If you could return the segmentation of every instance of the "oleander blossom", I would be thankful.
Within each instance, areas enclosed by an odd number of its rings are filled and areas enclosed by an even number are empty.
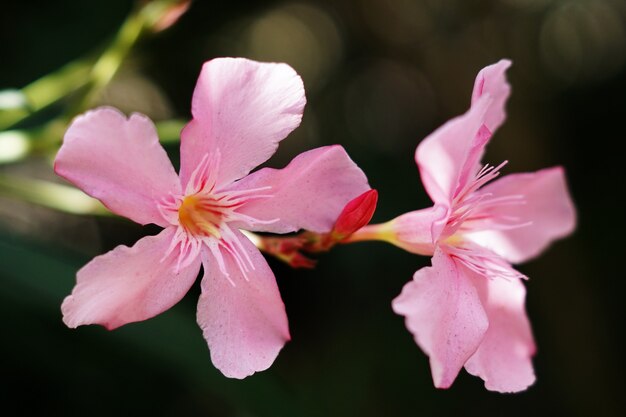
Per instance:
[[[168,309],[180,300],[194,283],[202,263],[204,270],[196,318],[208,343],[213,364],[227,377],[242,378],[269,367],[290,337],[285,310],[274,276],[260,252],[240,230],[286,233],[302,229],[328,233],[346,203],[369,189],[366,177],[340,146],[321,147],[301,154],[282,170],[264,168],[250,174],[251,170],[267,160],[275,151],[280,141],[299,125],[306,101],[301,78],[286,64],[260,63],[244,59],[220,58],[204,64],[193,95],[192,120],[181,133],[181,168],[178,176],[160,143],[153,123],[145,116],[135,113],[128,118],[114,108],[104,107],[90,111],[76,118],[68,129],[55,162],[55,171],[118,214],[143,225],[152,223],[165,228],[158,235],[141,238],[133,247],[120,246],[92,260],[77,273],[77,285],[62,304],[63,320],[71,328],[87,324],[100,324],[110,329],[152,317]]]
[[[511,175],[495,180],[505,163],[494,166],[480,164],[484,149],[492,134],[505,120],[505,104],[511,90],[504,75],[511,62],[503,60],[480,71],[475,82],[471,107],[465,114],[449,121],[421,142],[416,151],[416,160],[424,186],[434,203],[432,208],[407,213],[378,228],[378,232],[386,233],[389,241],[411,252],[432,256],[432,266],[418,270],[392,304],[394,311],[405,317],[407,327],[420,347],[429,357],[434,385],[439,388],[449,388],[463,366],[471,374],[481,377],[487,389],[503,392],[515,392],[525,389],[536,380],[531,359],[536,349],[524,305],[525,288],[520,279],[525,277],[510,265],[525,261],[539,254],[554,240],[572,232],[575,225],[575,211],[567,190],[563,169],[558,167],[522,174]]]

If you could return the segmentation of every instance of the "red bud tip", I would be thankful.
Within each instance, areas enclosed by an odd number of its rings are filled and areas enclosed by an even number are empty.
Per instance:
[[[342,240],[369,223],[376,209],[378,194],[375,189],[371,189],[352,200],[346,205],[339,216],[331,233],[334,240]]]
[[[155,32],[159,32],[169,28],[177,22],[183,14],[185,14],[191,5],[191,0],[179,0],[171,2],[171,4],[166,6],[166,9],[164,13],[154,24],[153,29]]]

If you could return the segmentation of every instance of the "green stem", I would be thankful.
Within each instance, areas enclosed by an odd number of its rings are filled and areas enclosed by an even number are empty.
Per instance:
[[[51,156],[56,152],[57,148],[61,141],[64,132],[67,127],[67,122],[63,119],[55,119],[42,126],[30,129],[15,130],[0,132],[0,164],[12,163],[20,160],[29,155],[40,155]],[[186,122],[179,119],[172,119],[155,123],[159,138],[162,144],[166,145],[179,142],[180,133]]]
[[[139,10],[128,17],[109,46],[97,60],[93,66],[89,75],[88,88],[77,109],[72,113],[77,113],[90,106],[100,93],[103,88],[108,84],[117,72],[121,65],[141,36],[146,26],[146,15]]]
[[[20,96],[20,102],[18,106],[0,110],[0,130],[4,130],[12,126],[47,107],[72,93],[77,91],[87,85],[91,69],[93,62],[92,58],[83,58],[75,61],[66,65],[60,69],[33,82],[20,90],[13,92]]]
[[[5,91],[15,103],[7,108],[0,108],[0,130],[5,130],[58,101],[86,87],[85,91],[78,105],[66,112],[66,118],[69,119],[90,105],[118,71],[121,65],[141,36],[148,29],[152,28],[158,21],[172,6],[173,1],[162,1],[160,2],[150,2],[130,14],[120,28],[113,40],[97,59],[93,55],[78,59],[54,72],[45,76],[17,91]]]

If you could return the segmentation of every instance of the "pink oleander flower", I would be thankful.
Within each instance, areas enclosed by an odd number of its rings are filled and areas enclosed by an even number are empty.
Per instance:
[[[485,146],[493,133],[505,119],[505,104],[511,90],[504,75],[511,62],[503,60],[480,71],[475,82],[471,107],[467,113],[449,121],[421,142],[416,151],[416,160],[424,186],[434,203],[432,208],[407,213],[381,226],[368,226],[385,235],[385,239],[411,252],[433,256],[432,266],[418,270],[392,304],[394,311],[405,317],[407,327],[422,350],[429,356],[433,380],[437,388],[448,388],[463,366],[471,374],[482,377],[488,390],[514,392],[526,389],[535,379],[531,358],[536,351],[530,325],[524,308],[525,288],[521,281],[522,275],[509,264],[522,262],[538,255],[554,240],[572,232],[575,225],[575,211],[567,190],[563,169],[556,167],[532,173],[510,175],[492,182],[506,162],[497,166],[479,165]]]
[[[178,176],[160,143],[153,123],[145,116],[135,113],[128,118],[113,108],[99,108],[76,118],[68,129],[55,162],[55,171],[118,214],[141,224],[153,223],[164,228],[158,235],[142,238],[133,247],[119,246],[106,254],[96,257],[78,272],[76,286],[62,304],[63,320],[71,328],[86,324],[100,324],[110,329],[152,317],[168,309],[180,300],[194,283],[202,263],[204,270],[196,319],[209,346],[213,364],[227,377],[242,378],[269,367],[290,337],[285,310],[274,276],[260,252],[239,229],[284,233],[303,229],[328,233],[347,202],[369,189],[366,177],[340,146],[321,147],[299,155],[286,167],[280,170],[265,168],[249,174],[251,170],[267,160],[276,150],[279,142],[300,124],[306,100],[301,78],[286,64],[260,63],[244,59],[220,58],[205,63],[194,92],[192,106],[193,119],[181,133],[181,168]]]

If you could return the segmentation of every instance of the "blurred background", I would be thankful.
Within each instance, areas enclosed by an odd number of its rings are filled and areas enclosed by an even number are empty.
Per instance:
[[[623,145],[626,114],[626,2],[619,0],[370,0],[193,2],[185,14],[184,6],[154,10],[147,30],[133,31],[134,18],[150,4],[124,0],[5,2],[0,17],[0,113],[0,202],[0,315],[2,319],[0,396],[6,415],[92,416],[157,415],[194,416],[553,416],[608,416],[624,414],[624,251],[625,226]],[[303,122],[268,163],[280,168],[298,153],[320,145],[341,143],[381,193],[375,223],[429,204],[412,158],[416,146],[430,131],[468,108],[474,77],[481,68],[506,56],[514,61],[508,75],[514,90],[508,105],[508,119],[489,144],[485,162],[511,160],[504,173],[531,171],[558,164],[565,166],[580,218],[576,235],[556,244],[538,259],[518,267],[529,276],[527,306],[538,346],[535,385],[521,394],[503,395],[486,391],[481,380],[462,372],[450,390],[433,389],[427,360],[389,304],[416,270],[430,261],[381,243],[364,243],[340,247],[320,257],[315,271],[294,270],[270,258],[288,312],[292,337],[271,369],[241,381],[226,379],[211,365],[208,349],[195,322],[198,285],[176,307],[154,319],[109,332],[93,325],[70,331],[61,321],[60,303],[74,285],[76,270],[96,255],[158,231],[111,216],[54,177],[50,164],[67,123],[77,112],[104,103],[147,114],[158,123],[169,154],[178,163],[178,129],[190,116],[190,99],[202,62],[218,56],[243,56],[259,60],[289,62],[303,77],[309,100]]]

